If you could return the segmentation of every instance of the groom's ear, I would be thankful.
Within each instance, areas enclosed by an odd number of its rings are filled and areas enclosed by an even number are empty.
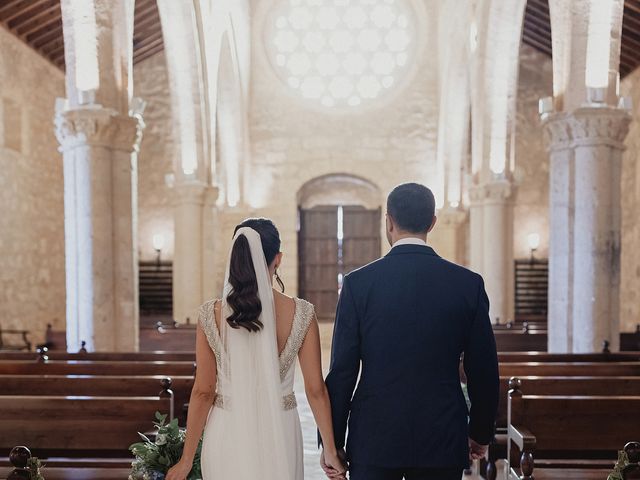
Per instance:
[[[437,222],[437,217],[434,215],[431,225],[428,230],[427,233],[430,233],[434,228]]]

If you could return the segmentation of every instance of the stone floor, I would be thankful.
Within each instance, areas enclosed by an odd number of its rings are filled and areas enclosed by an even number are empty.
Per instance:
[[[319,465],[319,451],[317,447],[317,438],[315,422],[310,408],[305,396],[303,382],[301,373],[299,369],[296,372],[296,378],[295,389],[299,407],[299,411],[302,427],[304,442],[305,468],[305,480],[318,480],[326,478],[323,473]],[[331,337],[332,326],[328,324],[320,324],[322,348],[323,366],[326,374],[329,364]],[[474,475],[464,476],[464,480],[479,480],[481,477]]]

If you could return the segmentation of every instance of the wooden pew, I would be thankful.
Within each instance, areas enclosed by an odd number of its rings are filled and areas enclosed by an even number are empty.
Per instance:
[[[47,356],[49,360],[80,360],[103,361],[188,361],[195,362],[195,352],[168,352],[160,351],[138,352],[99,352],[75,353],[53,350],[42,353]],[[44,356],[37,352],[0,352],[0,360],[37,360]]]
[[[193,376],[195,367],[193,362],[176,362],[154,361],[150,362],[136,361],[92,361],[56,360],[44,362],[15,360],[17,361],[0,361],[0,374],[9,375],[89,375],[116,376],[128,376],[132,375],[147,376],[153,375],[174,376]]]
[[[83,467],[79,465],[62,467],[48,462],[41,472],[49,480],[122,480],[128,478],[131,469],[129,465],[125,465],[102,467],[91,466]],[[30,475],[27,468],[28,461],[32,456],[29,449],[23,446],[13,447],[9,455],[10,467],[0,467],[0,478],[5,478],[9,480],[21,480],[30,479]]]
[[[504,330],[494,329],[494,335],[496,340],[497,350],[500,352],[514,352],[537,351],[543,352],[547,351],[547,332],[542,332],[524,333],[520,331]]]
[[[640,376],[640,362],[556,362],[514,362],[512,363],[501,363],[499,366],[500,375],[504,377],[521,376]]]
[[[500,363],[539,362],[629,362],[640,361],[640,352],[593,353],[580,354],[568,353],[527,352],[499,352],[498,357]]]
[[[155,351],[159,350],[177,352],[194,352],[196,339],[196,326],[193,324],[181,324],[176,327],[170,326],[171,327],[161,326],[150,328],[140,328],[140,351]]]
[[[496,440],[490,445],[486,479],[495,480],[497,471],[495,465],[496,460],[500,458],[506,458],[506,447],[507,441],[506,434],[508,423],[508,391],[516,389],[525,392],[529,395],[548,396],[587,396],[591,395],[602,396],[636,396],[640,394],[640,377],[602,377],[586,376],[578,377],[556,376],[543,377],[537,376],[529,376],[525,377],[500,377],[500,396],[496,426]]]
[[[81,458],[102,457],[131,458],[127,448],[139,439],[137,432],[145,432],[151,430],[155,412],[170,413],[170,398],[152,397],[98,397],[40,396],[0,396],[0,433],[0,451],[9,450],[15,445],[29,445],[36,457],[47,458],[52,456]]]
[[[594,396],[537,396],[523,395],[519,389],[509,391],[508,448],[515,447],[518,453],[509,457],[509,480],[527,480],[553,478],[567,478],[565,473],[571,470],[585,478],[595,478],[587,475],[594,474],[593,469],[599,470],[598,474],[604,479],[611,470],[620,446],[640,433],[640,397]],[[538,467],[534,473],[534,464]],[[563,469],[554,471],[554,467]],[[519,466],[522,474],[517,472]]]
[[[6,395],[15,396],[99,396],[142,397],[158,395],[171,397],[172,404],[171,416],[176,416],[184,424],[182,416],[184,405],[188,402],[194,380],[192,376],[165,377],[161,376],[124,376],[120,377],[106,376],[74,375],[0,375],[0,396]]]

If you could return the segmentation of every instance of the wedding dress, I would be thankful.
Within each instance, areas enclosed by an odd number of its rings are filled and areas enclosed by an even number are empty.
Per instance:
[[[243,234],[248,238],[258,281],[262,312],[260,319],[265,327],[256,334],[242,329],[231,329],[224,319],[219,330],[215,317],[215,299],[206,303],[200,308],[199,320],[215,357],[217,366],[217,396],[206,421],[201,456],[202,480],[303,480],[303,441],[295,394],[293,390],[296,358],[315,315],[313,305],[301,299],[295,298],[295,313],[290,334],[282,352],[278,353],[273,295],[259,235],[253,229],[243,228],[235,236]],[[223,299],[227,298],[229,290],[227,270]],[[229,311],[223,300],[222,307],[223,318],[227,318]]]

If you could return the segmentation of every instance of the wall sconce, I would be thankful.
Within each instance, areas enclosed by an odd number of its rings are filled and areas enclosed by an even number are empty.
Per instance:
[[[161,253],[162,249],[164,246],[164,242],[165,240],[163,235],[161,234],[154,234],[152,244],[153,242],[153,247],[156,252],[157,256],[156,259],[158,267],[159,266],[161,261]]]
[[[530,251],[530,258],[532,264],[535,260],[534,256],[535,252],[536,252],[540,245],[540,235],[537,233],[530,233],[527,237],[527,241]]]

